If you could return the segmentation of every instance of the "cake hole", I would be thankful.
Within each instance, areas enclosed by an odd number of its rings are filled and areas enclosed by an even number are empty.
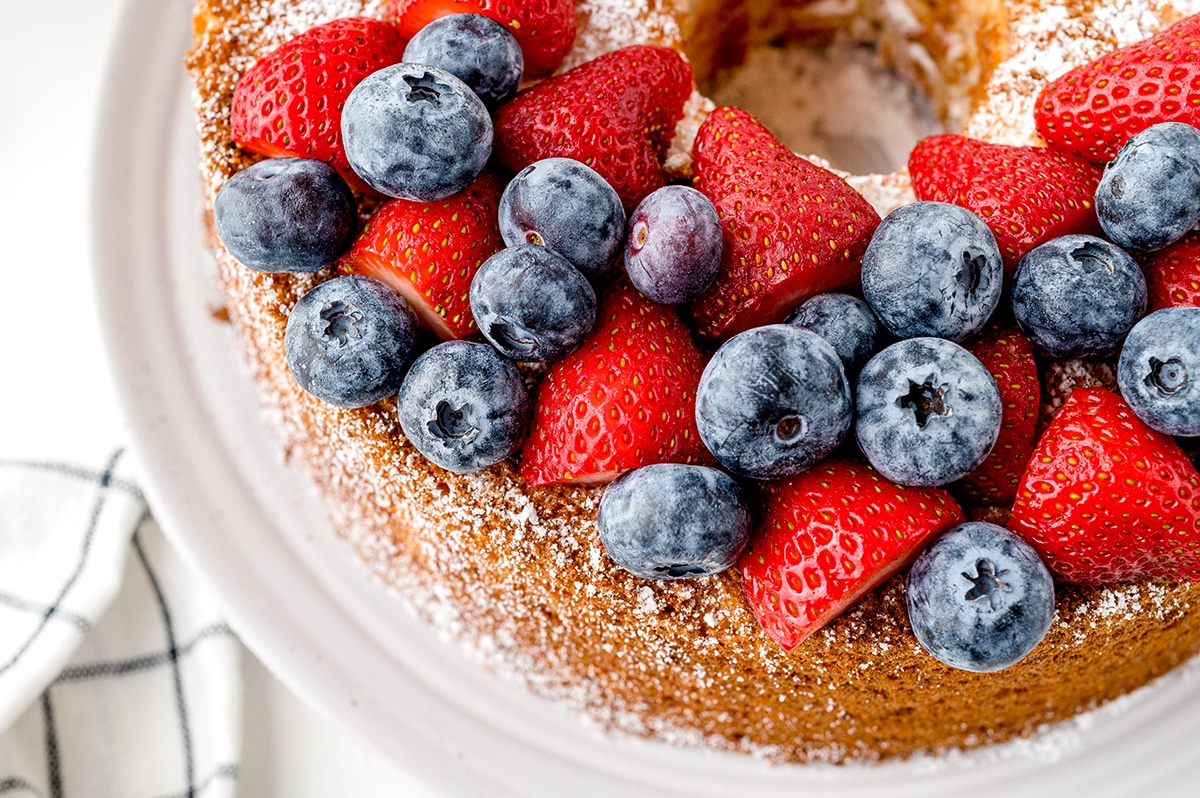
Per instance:
[[[871,45],[836,41],[810,44],[799,42],[779,43],[749,48],[741,65],[719,69],[704,92],[718,104],[741,107],[757,118],[793,152],[820,157],[836,168],[856,174],[889,173],[906,164],[910,152],[918,140],[945,130],[929,99],[922,90],[887,65]]]

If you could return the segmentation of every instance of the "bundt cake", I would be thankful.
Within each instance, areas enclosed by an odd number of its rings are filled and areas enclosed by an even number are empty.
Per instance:
[[[458,475],[430,463],[403,436],[393,400],[346,410],[320,401],[301,390],[284,360],[284,334],[292,306],[327,274],[266,274],[245,268],[212,236],[220,285],[236,337],[284,456],[310,477],[337,529],[370,567],[421,614],[469,642],[487,665],[543,696],[565,702],[603,728],[798,763],[868,761],[991,744],[1020,737],[1126,694],[1179,665],[1200,650],[1200,584],[1151,581],[1101,586],[1057,584],[1057,609],[1045,640],[1025,659],[1001,672],[977,674],[944,666],[921,649],[906,620],[904,578],[894,575],[790,652],[765,633],[748,606],[737,569],[695,580],[654,581],[637,578],[611,562],[596,535],[596,516],[603,486],[579,484],[530,485],[512,458],[475,473]],[[873,48],[881,64],[916,88],[944,129],[1012,146],[1041,143],[1033,122],[1035,100],[1046,81],[1200,10],[1193,0],[892,0],[729,2],[710,0],[578,0],[574,41],[559,69],[564,71],[631,44],[661,45],[685,53],[697,86],[669,138],[666,171],[678,181],[690,177],[696,131],[717,105],[702,92],[761,48],[823,47],[832,41]],[[188,56],[208,209],[228,178],[261,158],[234,143],[231,115],[236,83],[261,57],[314,26],[342,17],[394,18],[395,4],[369,0],[196,0],[194,49]],[[847,176],[881,215],[916,198],[904,168],[891,173]],[[1043,367],[1047,418],[1075,385],[1104,385],[1104,369],[1076,362]],[[1004,509],[967,507],[969,514],[1005,519]],[[364,217],[379,201],[360,197]]]

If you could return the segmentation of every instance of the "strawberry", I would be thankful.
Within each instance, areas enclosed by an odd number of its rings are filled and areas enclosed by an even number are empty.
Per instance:
[[[653,303],[643,297],[623,278],[602,299],[595,328],[581,346],[551,367],[539,387],[531,427],[522,452],[521,473],[532,486],[563,483],[606,483],[625,470],[660,462],[712,462],[697,432],[694,412],[696,391],[705,362],[685,327],[670,307]]]
[[[399,199],[388,201],[374,214],[349,251],[338,263],[341,274],[357,273],[380,279],[405,297],[426,325],[442,340],[468,337],[477,329],[469,304],[469,288],[475,274],[483,262],[503,247],[497,217],[502,185],[486,168],[467,189],[446,199],[428,203]]]
[[[964,520],[960,507],[946,491],[936,488],[907,488],[892,484],[867,464],[835,457],[794,478],[765,485],[765,511],[751,536],[750,545],[739,562],[746,598],[764,631],[789,651],[911,560],[936,534]]]
[[[1132,136],[1154,124],[1171,121],[1200,126],[1200,16],[1192,16],[1141,42],[1112,52],[1091,63],[1078,67],[1044,86],[1035,106],[1035,122],[1038,130],[1049,146],[1101,165],[1110,161]]]
[[[1132,253],[1142,268],[1147,282],[1148,296],[1147,313],[1167,307],[1184,306],[1200,307],[1200,234],[1191,232],[1172,245],[1152,253]]]
[[[560,64],[573,45],[576,32],[575,0],[458,0],[389,0],[388,8],[404,36],[411,38],[427,24],[441,17],[458,13],[471,13],[484,15],[504,25],[520,44],[525,60],[525,77],[530,78],[542,77],[552,73]]]
[[[910,155],[908,166],[917,199],[947,202],[964,207],[982,218],[995,235],[1007,270],[1011,271],[1022,256],[1040,243],[1070,233],[1099,233],[1093,199],[1102,169],[1074,157],[1043,148],[993,144],[958,135],[944,134],[928,137],[919,142]]]
[[[760,123],[742,109],[721,106],[700,126],[693,149],[696,187],[713,202],[721,219],[724,242],[721,270],[711,287],[692,304],[698,331],[707,339],[725,338],[755,326],[781,321],[798,303],[815,294],[852,285],[860,280],[862,255],[880,219],[873,207],[840,177],[790,152]]]
[[[959,484],[973,500],[985,505],[1009,505],[1015,497],[1018,483],[1036,443],[1036,430],[1040,404],[1040,387],[1031,341],[1014,328],[993,323],[978,336],[966,344],[967,349],[983,363],[998,386],[1002,404],[1001,430],[993,449],[986,459]]]
[[[1052,571],[1065,580],[1086,584],[1104,584],[1145,579],[1181,579],[1200,582],[1200,474],[1172,439],[1154,431],[1138,419],[1122,397],[1099,387],[1073,390],[1041,438],[1021,480],[1009,525],[1041,554]]]
[[[566,157],[581,161],[603,176],[617,191],[627,211],[667,181],[661,163],[692,89],[692,73],[687,61],[672,49],[652,46],[632,46],[606,54],[526,90],[500,109],[495,122],[495,152],[514,173],[534,162],[549,157]]]
[[[371,192],[364,182],[354,173],[347,161],[341,139],[341,113],[347,96],[362,79],[381,68],[400,62],[407,42],[396,26],[368,18],[343,18],[312,28],[258,60],[239,80],[234,91],[231,115],[233,140],[247,150],[270,157],[306,157],[327,161],[357,190]]]

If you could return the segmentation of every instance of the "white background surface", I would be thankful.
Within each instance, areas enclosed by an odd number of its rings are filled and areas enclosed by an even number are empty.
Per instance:
[[[109,378],[97,324],[91,272],[89,184],[104,75],[122,5],[120,0],[60,0],[54,3],[2,0],[0,43],[0,258],[3,270],[4,363],[0,378],[0,457],[68,461],[97,467],[115,447],[129,442]],[[298,701],[247,652],[245,659],[245,728],[240,793],[249,796],[391,796],[431,798],[435,795],[363,741]]]

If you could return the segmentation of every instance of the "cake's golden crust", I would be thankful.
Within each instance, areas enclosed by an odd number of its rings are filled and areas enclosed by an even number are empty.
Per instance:
[[[607,727],[792,761],[876,759],[955,747],[967,748],[1020,736],[1137,688],[1188,658],[1200,647],[1200,586],[1145,584],[1106,589],[1061,588],[1055,620],[1046,641],[1022,663],[993,675],[974,675],[942,666],[921,651],[905,623],[903,581],[895,578],[789,654],[761,632],[746,606],[734,573],[691,582],[653,583],[633,578],[612,565],[602,551],[592,524],[600,489],[572,488],[529,490],[507,464],[473,476],[455,476],[430,465],[404,441],[389,402],[362,410],[338,410],[300,392],[285,366],[282,341],[288,309],[317,278],[262,275],[246,270],[217,246],[219,277],[247,364],[289,457],[312,477],[330,509],[334,527],[352,542],[372,568],[429,619],[472,643],[493,668],[522,680],[539,694],[564,699]],[[235,80],[255,59],[302,29],[336,16],[379,13],[378,5],[350,0],[296,0],[286,19],[264,10],[289,6],[257,0],[200,0],[196,21],[196,41],[187,63],[195,84],[203,168],[210,199],[228,176],[252,161],[229,141],[228,110]]]

